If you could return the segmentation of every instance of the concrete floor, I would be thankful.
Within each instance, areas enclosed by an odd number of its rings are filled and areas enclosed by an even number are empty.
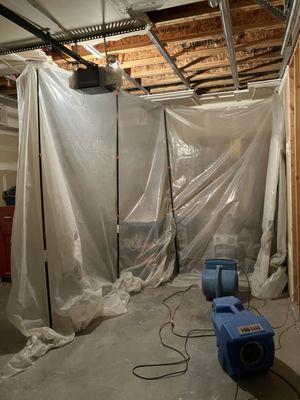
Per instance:
[[[135,364],[144,363],[168,362],[176,360],[177,356],[172,352],[162,348],[159,343],[158,328],[167,318],[167,311],[161,304],[162,299],[177,289],[168,287],[162,287],[155,289],[147,289],[131,298],[128,314],[120,317],[96,321],[84,332],[76,337],[72,343],[62,348],[51,351],[36,362],[32,368],[4,382],[0,388],[0,400],[181,400],[234,400],[235,396],[236,383],[223,371],[218,362],[215,338],[192,339],[188,345],[191,356],[190,368],[185,375],[157,381],[143,381],[132,375],[131,370]],[[238,400],[258,399],[263,400],[293,400],[297,397],[287,384],[269,372],[249,378],[241,379]],[[210,326],[210,304],[206,302],[198,288],[193,288],[185,297],[184,301],[176,316],[176,329],[183,333],[193,328]],[[300,336],[293,327],[282,336],[282,349],[277,352],[274,368],[297,386],[300,392]],[[25,342],[17,330],[9,324],[5,316],[5,307],[10,285],[2,285],[0,289],[0,369],[12,354],[22,348]],[[262,310],[272,325],[279,325],[284,319],[288,304],[288,299],[281,299],[266,304]],[[166,334],[166,339],[170,345],[182,347],[185,340]],[[259,307],[263,305],[262,301],[255,300],[252,304]],[[150,372],[159,373],[166,371],[158,370]]]

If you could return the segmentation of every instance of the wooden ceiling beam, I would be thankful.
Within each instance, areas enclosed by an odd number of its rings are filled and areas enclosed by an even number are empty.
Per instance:
[[[183,59],[192,59],[195,57],[207,57],[217,55],[222,55],[227,54],[227,50],[226,46],[219,46],[209,47],[200,42],[201,43],[196,43],[189,49],[184,50],[181,45],[170,45],[167,47],[170,54],[177,62]],[[163,59],[156,49],[152,49],[150,50],[142,50],[135,52],[130,52],[119,55],[118,60],[120,62],[123,69],[149,65],[155,65],[162,62]],[[280,29],[269,32],[267,37],[260,40],[251,40],[251,36],[244,38],[242,43],[238,43],[235,47],[237,52],[243,50],[248,51],[256,49],[273,47],[276,46],[280,46],[282,42],[283,29]],[[56,60],[57,64],[65,68],[67,63],[63,58],[59,60]],[[93,55],[83,57],[89,60],[95,62],[97,61]]]
[[[223,38],[223,31],[220,17],[203,20],[197,20],[187,23],[165,26],[157,28],[156,32],[160,40],[164,44],[185,44],[201,41]],[[259,31],[260,33],[267,30],[283,28],[283,23],[278,21],[264,10],[262,9],[248,12],[236,12],[232,17],[233,32],[236,36],[241,33],[245,33]],[[130,51],[138,51],[142,49],[153,49],[153,45],[147,35],[137,35],[118,40],[109,40],[107,43],[107,50],[109,54],[121,54]],[[91,56],[89,52],[81,46],[79,46],[79,54],[84,57]],[[94,46],[99,53],[104,53],[104,45],[101,43]]]
[[[189,66],[185,68],[186,62],[182,61],[176,63],[183,73],[206,70],[218,67],[225,67],[229,65],[229,61],[227,55],[225,54],[220,57],[214,57],[206,58],[205,61],[197,61],[196,59],[194,64],[190,61]],[[280,60],[282,57],[278,48],[274,51],[267,51],[261,54],[254,55],[253,52],[237,52],[236,56],[238,64],[243,64],[247,62],[256,62],[275,60]],[[152,67],[146,66],[135,67],[131,69],[131,76],[134,78],[143,78],[156,75],[162,74],[166,74],[170,73],[170,69],[168,65],[164,63],[159,63]]]
[[[227,54],[227,49],[225,43],[221,42],[223,45],[219,46],[219,45],[202,42],[195,42],[192,47],[184,49],[181,45],[168,45],[167,48],[170,55],[178,61],[181,59],[195,56],[204,57],[221,54]],[[251,35],[245,35],[242,40],[236,40],[237,43],[235,47],[236,51],[243,50],[248,51],[254,49],[263,48],[281,45],[282,41],[283,30],[281,27],[280,29],[269,32],[267,36],[257,40],[251,39]],[[162,58],[160,54],[154,49],[152,50],[141,50],[135,53],[131,52],[120,55],[119,60],[124,68],[131,68],[136,66],[157,64]]]
[[[252,76],[254,72],[255,73],[274,72],[280,69],[281,64],[275,61],[271,64],[254,65],[251,67],[248,65],[244,66],[242,65],[238,66],[239,73],[241,76],[245,76],[245,72]],[[191,83],[201,80],[201,81],[205,80],[213,82],[216,78],[217,79],[221,77],[227,76],[231,77],[231,71],[229,66],[225,68],[216,68],[206,72],[200,73],[194,76],[190,80]],[[156,76],[146,79],[147,78],[142,79],[142,85],[147,88],[154,86],[161,86],[169,84],[178,84],[178,78],[173,74],[169,74],[167,75]],[[126,86],[125,89],[129,87],[131,86]]]
[[[208,1],[201,1],[201,2],[159,10],[156,10],[148,12],[147,15],[151,22],[157,26],[169,24],[174,23],[179,23],[186,22],[197,19],[205,19],[213,17],[220,16],[220,12],[218,8],[213,8],[209,6]],[[262,8],[256,1],[250,0],[230,0],[230,6],[231,12],[236,11],[247,11],[258,10]],[[283,6],[283,0],[269,0],[273,6]]]
[[[213,84],[209,82],[203,82],[199,84],[201,89],[206,88],[205,93],[214,92],[218,92],[223,91],[223,88],[231,88],[227,90],[235,90],[232,79],[228,76],[227,78],[216,81]],[[278,76],[278,71],[274,72],[272,71],[262,75],[259,77],[249,76],[241,78],[242,85],[247,85],[245,83],[263,81],[261,80],[276,79]],[[181,90],[185,90],[185,87],[179,83],[177,85],[162,87],[155,87],[151,89],[151,94],[163,93]],[[136,88],[128,88],[129,92],[135,94],[144,94],[141,92],[136,90]]]
[[[210,8],[207,1],[190,5],[180,9],[186,14],[172,13],[177,10],[157,11],[161,18],[160,22],[156,20],[155,32],[180,70],[193,86],[201,85],[206,88],[216,85],[215,81],[230,80],[231,75],[221,20],[218,9]],[[279,51],[284,30],[284,24],[262,8],[258,4],[255,0],[230,0],[231,8],[231,15],[238,70],[241,75],[241,81],[243,85],[258,74],[276,74],[280,66],[281,56]],[[161,90],[166,87],[180,87],[180,82],[146,35],[136,35],[117,40],[108,39],[107,48],[109,54],[115,54],[122,69],[130,70],[130,76],[134,79],[141,80],[142,86],[152,90]],[[94,56],[86,51],[83,47],[79,46],[79,54],[84,58],[95,61]],[[100,53],[104,53],[103,43],[94,46]],[[124,88],[131,90],[134,85],[124,82]],[[104,58],[97,61],[100,65],[104,63]],[[279,5],[279,0],[273,0],[274,5]],[[65,61],[59,61],[59,65],[64,65]],[[187,16],[191,20],[184,20]]]

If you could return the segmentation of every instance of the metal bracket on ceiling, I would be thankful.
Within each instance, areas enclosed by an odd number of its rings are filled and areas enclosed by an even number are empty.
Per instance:
[[[299,0],[294,0],[289,3],[289,10],[287,20],[281,52],[282,56],[283,56],[283,60],[279,75],[281,79],[284,74],[286,68],[293,54],[295,48],[298,41],[300,30],[300,11]]]
[[[235,52],[233,41],[232,27],[230,13],[230,8],[228,0],[209,0],[210,7],[214,7],[219,6],[221,14],[223,29],[225,37],[230,64],[232,75],[232,77],[236,90],[239,90],[239,80]]]
[[[126,12],[133,18],[135,18],[145,23],[146,24],[147,32],[148,37],[172,69],[177,76],[187,89],[191,89],[190,84],[178,67],[168,52],[163,44],[158,37],[156,33],[153,29],[153,24],[149,18],[146,13],[137,12],[131,9]]]
[[[281,21],[286,21],[286,14],[279,8],[273,5],[270,1],[266,0],[255,0],[257,3],[272,15],[276,18]]]
[[[79,63],[84,65],[88,67],[92,67],[96,65],[84,59],[74,52],[59,42],[55,39],[48,33],[46,33],[21,16],[4,6],[0,4],[0,15],[29,32],[38,38],[40,38],[44,43],[53,47],[58,51],[67,55],[75,60]]]
[[[124,78],[125,79],[135,86],[138,90],[139,89],[145,93],[145,95],[150,95],[150,92],[146,88],[142,86],[140,82],[139,82],[134,78],[132,78],[128,72],[124,70],[121,69],[121,73]]]

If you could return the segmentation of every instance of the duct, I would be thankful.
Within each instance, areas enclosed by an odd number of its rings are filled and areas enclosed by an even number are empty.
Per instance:
[[[187,89],[191,89],[191,87],[188,81],[184,76],[172,59],[160,41],[155,32],[151,29],[149,29],[148,34],[148,36],[152,42],[161,54],[166,61],[171,67],[175,73],[176,74]]]

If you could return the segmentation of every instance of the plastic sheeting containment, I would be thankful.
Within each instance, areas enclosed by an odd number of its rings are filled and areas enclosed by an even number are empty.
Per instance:
[[[125,312],[131,290],[139,290],[146,285],[155,286],[169,277],[172,272],[172,259],[167,254],[169,244],[173,236],[172,222],[169,216],[170,201],[166,195],[166,158],[163,154],[164,149],[163,108],[137,98],[133,102],[125,95],[119,96],[119,120],[117,116],[117,97],[115,93],[103,95],[85,95],[70,89],[68,83],[69,73],[45,64],[30,64],[18,79],[20,130],[20,145],[18,178],[12,242],[12,270],[13,282],[8,305],[8,319],[26,336],[30,338],[24,350],[12,358],[3,371],[3,379],[31,366],[34,360],[52,348],[61,346],[73,340],[75,332],[85,328],[92,320],[101,316],[119,315]],[[102,292],[103,286],[111,285],[117,278],[117,219],[116,215],[117,183],[117,120],[121,146],[144,132],[138,126],[147,126],[148,132],[146,141],[152,141],[152,150],[156,155],[141,175],[135,166],[135,159],[127,160],[126,170],[131,163],[131,193],[121,201],[121,235],[126,222],[152,224],[147,234],[156,243],[149,249],[143,245],[144,268],[139,269],[138,262],[126,255],[120,253],[120,260],[126,260],[122,275],[105,297]],[[42,171],[42,186],[40,181],[39,158],[39,136],[41,149]],[[44,220],[46,247],[44,251],[42,205],[44,209]],[[45,260],[48,264],[49,286],[47,290]],[[137,277],[126,271],[127,266],[132,267]],[[49,313],[53,322],[53,329],[49,329]],[[152,262],[147,262],[147,253],[151,253]],[[130,126],[125,120],[131,115]],[[47,295],[50,299],[51,311],[48,306]],[[145,151],[149,143],[145,144],[141,151]],[[134,183],[134,174],[138,177]],[[143,219],[147,210],[147,219]]]
[[[121,96],[119,104],[119,133],[120,199],[120,264],[121,270],[129,271],[138,276],[151,286],[156,286],[169,279],[173,271],[174,259],[173,241],[174,235],[174,226],[170,200],[170,183],[168,177],[164,114],[160,106],[155,106],[149,102],[142,102],[137,96]]]
[[[262,254],[266,255],[265,246],[270,249],[274,233],[266,228],[266,222],[262,224],[262,219],[274,222],[278,175],[280,170],[280,181],[277,243],[278,251],[271,259],[271,265],[281,266],[286,257],[285,234],[286,225],[285,208],[285,171],[284,164],[280,162],[280,144],[284,133],[281,121],[283,117],[278,95],[274,96],[259,103],[228,108],[202,109],[198,107],[171,107],[167,109],[167,124],[170,144],[175,214],[180,250],[180,269],[183,277],[190,272],[197,281],[197,275],[202,269],[205,259],[210,258],[226,257],[238,260],[239,265],[245,272],[250,273],[255,269],[251,287],[253,294],[268,298],[279,297],[286,283],[286,274],[284,268],[278,268],[275,274],[270,274],[269,258],[263,261]],[[273,206],[270,205],[270,195],[273,199]],[[178,286],[181,277],[175,281]]]
[[[61,346],[73,340],[75,332],[84,328],[94,319],[100,316],[114,316],[125,313],[131,291],[139,291],[145,286],[156,286],[168,280],[173,272],[174,256],[174,223],[171,210],[170,191],[167,168],[167,151],[163,107],[125,94],[87,95],[69,89],[68,81],[69,73],[44,64],[30,64],[18,80],[20,131],[20,144],[17,194],[12,243],[12,268],[13,282],[8,309],[9,320],[29,339],[26,347],[7,364],[2,377],[8,377],[30,366],[34,360],[52,348]],[[180,250],[181,271],[188,282],[191,270],[196,280],[205,258],[224,257],[236,258],[246,270],[251,271],[259,253],[269,149],[272,134],[272,98],[258,104],[240,108],[205,110],[197,108],[171,108],[167,110],[167,118],[175,210]],[[42,205],[44,205],[46,252],[44,248],[43,234]],[[53,329],[49,329],[49,312],[47,293],[50,299]],[[39,165],[39,144],[41,149],[42,192]],[[45,260],[48,264],[49,286],[47,291]],[[103,296],[103,286],[112,286],[108,294]],[[117,199],[119,198],[119,227],[117,216]]]
[[[237,259],[246,270],[251,270],[255,262],[259,248],[268,156],[271,134],[272,100],[268,99],[254,106],[204,110],[195,107],[169,108],[167,112],[167,124],[170,141],[171,158],[175,212],[180,246],[180,256],[181,272],[188,272],[202,269],[205,259],[221,257]]]
[[[263,222],[262,224],[263,232],[261,240],[261,245],[254,271],[250,279],[252,294],[257,297],[267,299],[279,297],[288,281],[286,270],[283,266],[287,253],[287,240],[286,242],[287,230],[286,183],[285,153],[284,148],[285,139],[284,112],[281,100],[278,95],[273,95],[272,133],[268,165],[268,171],[265,192]],[[276,217],[276,207],[277,209],[277,235],[276,252],[272,256],[272,241],[274,236]]]

